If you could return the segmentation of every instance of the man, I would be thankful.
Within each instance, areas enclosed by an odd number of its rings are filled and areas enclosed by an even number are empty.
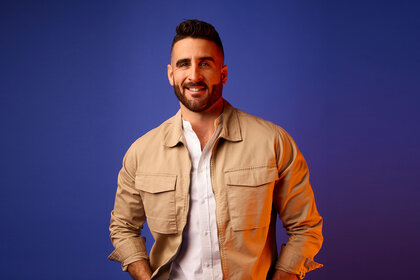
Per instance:
[[[234,108],[222,98],[222,90],[227,80],[227,68],[224,64],[223,47],[218,34],[212,25],[196,20],[188,20],[178,24],[171,52],[171,64],[167,66],[168,78],[180,102],[180,111],[173,117],[134,142],[125,155],[119,177],[114,209],[111,214],[111,237],[115,250],[108,258],[122,263],[123,270],[127,270],[134,279],[277,279],[286,280],[303,278],[306,272],[322,266],[312,261],[322,244],[322,219],[317,212],[311,187],[306,163],[290,136],[278,126]],[[277,252],[275,229],[278,214],[289,236],[287,244],[283,245],[279,256]],[[143,225],[146,220],[155,241],[149,257],[146,251],[144,238],[139,236]]]

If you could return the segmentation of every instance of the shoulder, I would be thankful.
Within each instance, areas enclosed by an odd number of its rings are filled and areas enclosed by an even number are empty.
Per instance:
[[[236,109],[241,128],[241,132],[243,136],[244,141],[247,145],[251,146],[253,151],[260,151],[262,147],[271,149],[272,148],[276,155],[278,168],[282,172],[298,159],[298,160],[306,165],[305,160],[299,150],[295,142],[288,132],[280,126],[256,116],[248,114],[240,110]]]
[[[280,126],[270,121],[266,120],[262,118],[245,112],[239,109],[235,108],[236,113],[240,124],[241,130],[244,133],[248,133],[257,134],[261,136],[281,137],[282,138],[286,137],[290,137],[288,133]]]
[[[292,157],[295,155],[298,150],[296,145],[293,139],[287,131],[280,126],[262,118],[247,113],[239,109],[235,109],[237,115],[244,144],[258,150],[261,147],[272,147],[278,156],[285,155]]]

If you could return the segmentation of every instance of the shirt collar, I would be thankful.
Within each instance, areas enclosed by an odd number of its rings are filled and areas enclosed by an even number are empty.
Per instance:
[[[222,130],[219,137],[229,141],[235,142],[242,141],[242,138],[238,114],[237,110],[230,105],[225,99],[224,102],[224,107],[222,115],[215,121],[216,128],[219,122],[221,122]],[[185,145],[185,141],[183,135],[182,128],[183,130],[183,122],[181,114],[181,110],[179,110],[176,115],[171,118],[165,122],[166,126],[166,132],[164,140],[164,145],[168,147],[174,147],[181,143]]]
[[[223,126],[223,111],[222,113],[214,122],[214,129],[216,130],[219,125]],[[184,120],[181,116],[182,120],[182,125],[184,130],[192,131],[192,127],[190,123],[191,122]]]

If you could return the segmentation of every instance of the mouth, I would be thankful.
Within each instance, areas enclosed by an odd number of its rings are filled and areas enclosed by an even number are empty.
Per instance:
[[[186,90],[192,94],[192,95],[196,94],[200,94],[200,95],[206,91],[207,89],[207,87],[203,85],[185,85],[184,88],[184,90]]]
[[[203,87],[183,87],[186,89],[192,92],[198,92],[203,91],[207,88]]]

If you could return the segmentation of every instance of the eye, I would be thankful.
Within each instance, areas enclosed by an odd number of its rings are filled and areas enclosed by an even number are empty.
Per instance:
[[[200,66],[205,67],[211,66],[210,65],[208,62],[204,61],[202,62],[200,62]]]
[[[178,61],[177,60],[176,67],[179,68],[184,68],[189,66],[190,65],[190,61],[187,59],[183,59]]]

